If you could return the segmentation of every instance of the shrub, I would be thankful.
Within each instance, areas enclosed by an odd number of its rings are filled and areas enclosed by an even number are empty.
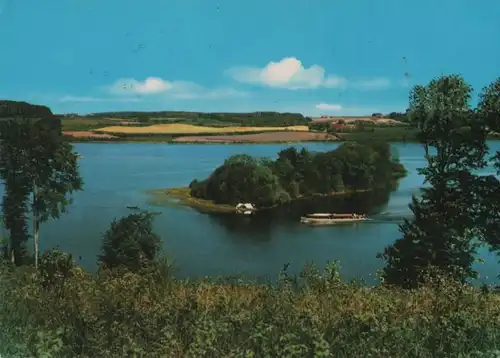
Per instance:
[[[153,232],[152,224],[153,214],[146,212],[134,213],[120,219],[112,222],[110,227],[103,237],[102,252],[99,256],[99,260],[102,266],[109,269],[122,266],[134,270],[139,270],[155,260],[159,250],[161,241],[160,237]]]

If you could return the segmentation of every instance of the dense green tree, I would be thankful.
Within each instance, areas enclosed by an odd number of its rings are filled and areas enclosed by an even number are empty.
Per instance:
[[[66,209],[71,202],[71,195],[74,191],[82,189],[83,182],[78,170],[77,156],[73,151],[73,146],[63,138],[60,131],[45,125],[40,121],[29,127],[33,130],[30,142],[29,156],[32,160],[30,175],[31,183],[30,190],[32,194],[33,233],[35,266],[38,267],[38,247],[39,225],[51,218],[58,218]]]
[[[492,175],[482,178],[482,182],[475,186],[481,190],[475,189],[482,201],[481,209],[483,213],[480,217],[481,220],[478,226],[482,231],[482,235],[495,251],[500,251],[500,182],[495,176]],[[500,78],[498,78],[488,86],[484,88],[480,94],[477,110],[477,119],[485,121],[489,129],[497,133],[500,132]],[[496,151],[491,158],[497,170],[500,174],[500,152]]]
[[[53,116],[52,112],[48,107],[40,105],[36,105],[25,102],[19,101],[4,100],[0,100],[0,118],[8,118],[8,119],[24,117],[27,118],[52,118]]]
[[[375,164],[375,158],[378,154],[373,149],[367,146],[356,143],[347,143],[340,147],[337,152],[337,157],[342,164],[341,171],[344,183],[348,183],[352,189],[363,189],[372,187],[375,182],[374,178]]]
[[[309,129],[315,131],[321,131],[323,132],[328,130],[331,126],[331,121],[327,121],[323,122],[312,122],[308,124]]]
[[[407,114],[409,110],[408,108],[405,112],[405,113],[396,112],[392,112],[385,116],[385,117],[389,118],[403,122],[408,122],[408,118]]]
[[[234,155],[225,160],[224,165],[229,165],[227,166],[240,164],[245,165],[257,165],[259,161],[255,158],[249,155],[245,154],[237,154],[239,155]]]
[[[223,165],[219,167],[212,173],[208,179],[202,182],[193,182],[190,184],[192,195],[211,200],[217,203],[229,203],[234,205],[240,202],[247,202],[251,201],[257,205],[267,206],[272,205],[277,201],[284,198],[281,192],[278,179],[268,165],[263,165],[256,159],[246,155],[238,155],[228,158]]]
[[[73,146],[62,137],[60,123],[46,107],[40,106],[29,107],[25,108],[27,104],[23,104],[20,110],[8,110],[3,108],[3,115],[7,118],[0,123],[0,176],[5,182],[5,191],[3,205],[5,227],[10,231],[11,247],[11,259],[17,264],[23,264],[27,251],[25,245],[28,238],[27,219],[28,212],[31,210],[33,222],[34,263],[38,267],[38,251],[39,225],[50,217],[59,217],[71,201],[71,193],[76,190],[80,190],[82,186],[82,180],[78,172],[77,157],[73,152]],[[17,109],[20,103],[14,102],[12,106]],[[27,112],[30,117],[22,115],[22,109]],[[15,117],[7,117],[13,113]]]
[[[264,159],[257,159],[247,155],[237,155],[229,158],[206,179],[202,181],[194,180],[190,185],[192,196],[205,199],[212,200],[217,203],[234,204],[241,202],[250,202],[260,206],[271,206],[275,204],[283,203],[302,196],[309,196],[313,194],[326,194],[346,190],[369,189],[376,187],[387,187],[391,182],[406,174],[403,166],[395,161],[391,154],[390,145],[386,143],[373,143],[366,145],[348,143],[342,145],[336,150],[325,152],[311,152],[304,148],[298,150],[294,147],[287,148],[279,152],[276,160]]]
[[[52,249],[43,253],[40,258],[40,266],[39,275],[43,287],[50,290],[59,289],[59,291],[61,287],[72,275],[72,271],[76,266],[74,261],[72,255],[57,249]]]
[[[488,149],[486,143],[487,129],[483,122],[473,115],[469,106],[472,90],[460,75],[451,75],[432,80],[427,86],[415,86],[411,92],[409,118],[419,129],[418,139],[423,143],[427,167],[419,170],[430,187],[423,190],[421,198],[413,197],[410,207],[414,215],[414,219],[405,221],[400,227],[403,237],[390,246],[380,256],[387,262],[382,274],[386,282],[408,288],[416,287],[423,278],[423,272],[432,267],[445,272],[458,280],[463,281],[475,275],[472,266],[477,245],[478,230],[477,225],[480,214],[478,198],[476,194],[479,190],[478,184],[484,179],[472,173],[486,166],[484,158]]]
[[[98,257],[100,264],[105,268],[110,269],[118,267],[124,267],[128,269],[136,271],[146,267],[156,259],[160,249],[161,239],[153,230],[153,220],[154,214],[145,212],[131,214],[118,220],[113,221],[103,237],[101,253]]]

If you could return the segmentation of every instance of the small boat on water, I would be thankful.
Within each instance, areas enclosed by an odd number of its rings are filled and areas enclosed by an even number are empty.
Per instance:
[[[369,220],[364,214],[354,214],[356,213],[348,214],[324,213],[316,213],[310,214],[301,217],[301,223],[312,225],[331,225],[343,223],[354,223]]]
[[[131,209],[135,210],[139,209],[139,207],[134,205],[128,205],[126,207],[129,209]]]

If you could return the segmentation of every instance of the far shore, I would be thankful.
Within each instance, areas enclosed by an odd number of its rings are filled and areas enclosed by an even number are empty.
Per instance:
[[[261,143],[284,142],[304,142],[308,141],[312,142],[323,141],[336,141],[340,140],[337,136],[323,132],[315,132],[311,131],[307,132],[298,132],[289,131],[285,132],[273,132],[252,134],[230,135],[223,135],[209,136],[205,135],[193,136],[184,136],[173,139],[173,142],[180,143],[215,143],[219,144],[224,143]]]
[[[334,143],[354,141],[362,143],[367,140],[379,140],[394,143],[400,142],[409,143],[419,143],[412,132],[408,132],[408,135],[397,133],[392,134],[384,129],[381,129],[375,132],[352,132],[333,134],[329,134],[325,132],[311,131],[307,132],[289,131],[247,134],[205,135],[200,134],[196,135],[182,135],[178,136],[163,134],[154,135],[122,136],[100,133],[95,133],[91,131],[63,131],[63,135],[69,139],[72,143],[142,143],[175,144],[181,145],[188,144],[201,144],[205,145],[210,144],[214,145],[229,144],[255,145],[264,144],[284,144],[319,143]],[[487,140],[500,140],[498,134],[490,134]]]
[[[160,143],[183,144],[254,144],[291,143],[316,142],[325,142],[340,141],[338,136],[322,132],[311,131],[307,132],[303,131],[288,131],[246,134],[208,135],[185,135],[181,136],[163,135],[160,134],[151,136],[119,136],[89,131],[64,131],[63,134],[67,136],[73,142],[96,142],[100,143],[135,142]]]
[[[182,204],[203,212],[224,213],[232,213],[236,212],[235,206],[227,204],[217,204],[210,200],[208,200],[192,197],[190,193],[190,188],[186,187],[181,187],[177,188],[159,189],[146,191],[153,196],[154,203],[161,204],[171,203],[171,199],[177,199]],[[325,197],[340,196],[371,191],[373,189],[361,189],[363,190],[350,191],[334,192],[327,194],[313,194],[310,196],[299,197],[293,200],[306,199],[316,197]],[[267,210],[275,208],[279,205],[276,205],[271,207],[257,208],[255,211]]]

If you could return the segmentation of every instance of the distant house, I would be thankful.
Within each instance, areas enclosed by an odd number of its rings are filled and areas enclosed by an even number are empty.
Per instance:
[[[250,203],[240,203],[236,205],[236,209],[241,210],[251,210],[255,209],[254,205]]]
[[[236,205],[236,212],[240,214],[249,215],[253,214],[256,209],[254,205],[250,203],[240,203]]]
[[[331,127],[334,129],[342,129],[346,128],[346,125],[343,123],[332,123]]]

